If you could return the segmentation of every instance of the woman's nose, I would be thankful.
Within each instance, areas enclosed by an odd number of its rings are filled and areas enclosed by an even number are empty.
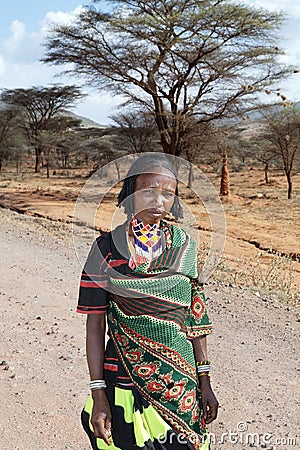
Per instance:
[[[154,197],[154,203],[155,207],[159,207],[163,206],[163,196],[161,192],[157,191],[156,190]]]

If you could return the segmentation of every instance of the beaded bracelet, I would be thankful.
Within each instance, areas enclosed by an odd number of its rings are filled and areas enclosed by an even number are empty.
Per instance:
[[[95,390],[99,390],[106,389],[106,384],[105,380],[92,380],[91,382],[90,380],[89,386],[91,391]]]
[[[202,360],[204,361],[198,361],[196,362],[197,372],[199,376],[206,376],[210,377],[210,373],[211,367],[210,361],[206,360]]]
[[[198,375],[199,377],[204,376],[210,377],[212,375],[208,372],[198,372]]]

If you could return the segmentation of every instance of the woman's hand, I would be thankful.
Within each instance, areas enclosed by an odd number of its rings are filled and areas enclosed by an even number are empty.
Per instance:
[[[201,376],[199,379],[201,395],[202,398],[203,412],[205,423],[208,424],[215,420],[217,416],[218,412],[218,407],[219,405],[217,400],[211,387],[209,377],[205,376]]]
[[[103,439],[107,445],[111,445],[111,413],[105,390],[93,390],[93,398],[94,402],[92,412],[91,421],[93,428],[95,437]]]
[[[215,420],[217,416],[219,404],[212,390],[210,383],[210,378],[205,375],[203,376],[199,376],[199,385],[201,393],[203,409],[204,417],[206,423],[208,424]],[[206,335],[202,335],[192,341],[195,357],[195,361],[208,361],[207,348]]]
[[[104,380],[104,352],[105,332],[106,324],[104,315],[90,314],[87,318],[87,335],[86,340],[87,358],[91,380]],[[91,422],[94,432],[95,438],[102,438],[108,446],[110,445],[111,431],[111,412],[105,389],[97,389],[92,391],[93,403]]]

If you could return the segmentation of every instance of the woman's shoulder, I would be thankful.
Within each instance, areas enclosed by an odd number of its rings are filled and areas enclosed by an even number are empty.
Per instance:
[[[98,258],[100,254],[101,256],[105,258],[107,254],[111,253],[111,234],[110,232],[106,232],[96,237],[94,241],[92,243],[89,255],[89,258]]]
[[[164,231],[168,231],[173,235],[189,236],[189,233],[188,233],[178,224],[171,223],[164,220],[162,221],[161,222],[161,226]]]
[[[113,231],[106,232],[102,234],[96,238],[95,243],[98,247],[101,250],[102,254],[110,252],[114,253],[121,248],[127,249],[126,238],[126,232],[125,234],[126,227],[126,223],[124,223],[111,230]]]
[[[164,231],[170,234],[171,241],[173,246],[180,246],[188,242],[189,244],[190,245],[194,246],[195,245],[195,241],[191,235],[190,233],[180,226],[180,224],[172,224],[165,221],[163,221],[163,227]]]
[[[100,235],[96,237],[95,242],[96,242],[98,246],[102,246],[107,244],[111,242],[112,237],[111,235],[111,231],[107,232],[105,232]]]

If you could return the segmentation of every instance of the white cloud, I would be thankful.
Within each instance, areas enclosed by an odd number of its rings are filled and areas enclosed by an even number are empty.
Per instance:
[[[26,30],[25,28],[25,24],[17,20],[13,21],[13,22],[11,26],[11,30],[13,34],[13,41],[18,41],[22,39],[25,34]]]
[[[278,34],[279,36],[279,47],[284,50],[285,54],[279,57],[280,62],[300,68],[300,37],[299,33],[300,25],[300,0],[245,0],[245,3],[251,6],[261,7],[273,11],[282,12],[287,18]],[[291,100],[295,100],[299,101],[300,95],[300,74],[296,74],[281,84],[282,90],[288,97]]]
[[[300,18],[300,7],[299,0],[246,0],[246,3],[273,11],[282,11],[292,17],[296,17]]]
[[[35,33],[28,33],[26,30],[25,24],[17,20],[12,23],[11,28],[12,35],[8,38],[3,41],[2,46],[0,43],[0,49],[2,56],[2,58],[8,62],[12,62],[20,66],[23,64],[33,63],[40,57],[41,53],[40,45],[41,37],[41,32]]]
[[[43,22],[42,29],[44,35],[46,35],[51,27],[52,24],[69,24],[74,20],[77,15],[81,13],[84,9],[81,5],[77,6],[73,11],[69,12],[62,12],[60,11],[56,12],[50,11],[47,13]]]
[[[30,33],[26,30],[25,24],[19,21],[14,21],[11,26],[11,36],[0,43],[0,60],[2,60],[1,86],[6,88],[23,87],[28,87],[36,84],[40,85],[49,83],[49,76],[52,72],[45,68],[38,62],[42,54],[41,42],[42,36],[42,32]]]
[[[83,8],[78,6],[73,12],[67,13],[58,12],[58,13],[51,12],[47,13],[40,29],[35,32],[30,33],[26,30],[26,26],[23,22],[16,20],[12,22],[10,29],[11,35],[0,43],[0,60],[1,86],[8,88],[19,87],[29,87],[35,85],[46,85],[61,81],[53,77],[58,73],[57,69],[45,65],[39,62],[43,54],[44,50],[42,44],[49,28],[49,23],[68,22]]]

